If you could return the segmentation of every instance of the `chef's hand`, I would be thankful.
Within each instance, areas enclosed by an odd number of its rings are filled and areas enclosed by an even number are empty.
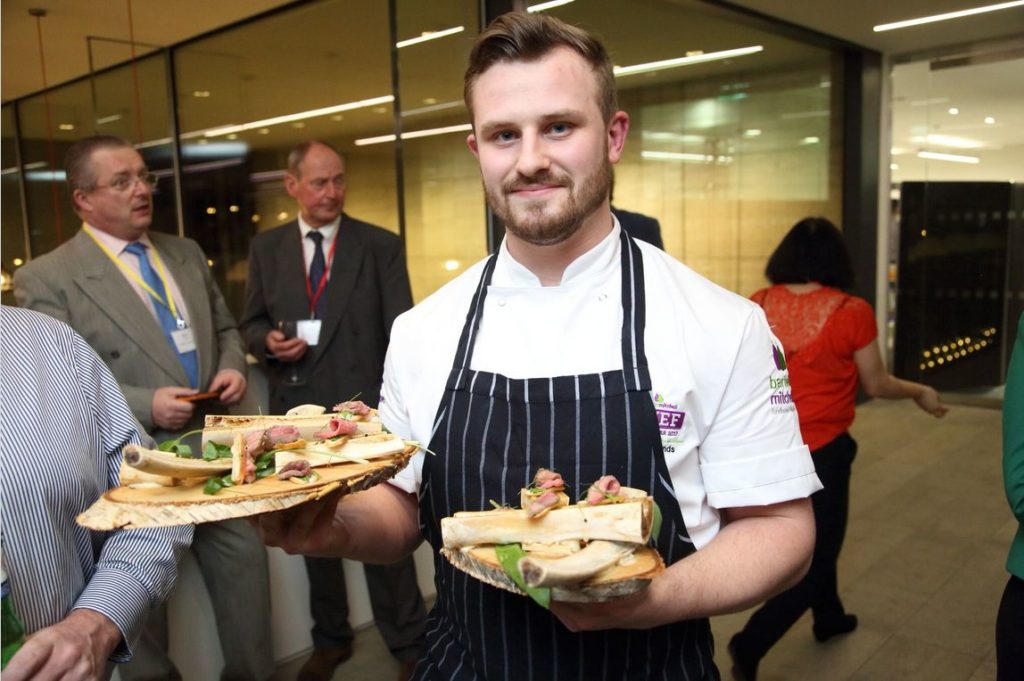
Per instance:
[[[223,369],[216,374],[210,384],[208,390],[212,392],[216,392],[220,393],[218,399],[224,405],[229,406],[238,403],[244,397],[247,385],[245,377],[238,371],[234,369]]]
[[[278,360],[284,362],[291,362],[298,361],[305,353],[308,347],[307,342],[303,339],[298,337],[288,338],[282,331],[274,329],[268,332],[266,339],[266,346],[269,352]]]
[[[655,578],[648,587],[634,594],[598,603],[573,603],[552,601],[550,610],[571,632],[591,631],[611,629],[647,629],[669,623],[671,619],[660,620],[666,615],[659,608],[656,585],[659,580]]]
[[[347,542],[348,532],[344,524],[336,519],[337,507],[342,498],[341,493],[333,493],[320,500],[300,505],[288,510],[258,515],[251,519],[266,545],[278,547],[287,553],[320,556],[338,556]]]
[[[193,414],[195,407],[193,403],[188,402],[177,399],[178,397],[195,394],[196,390],[184,387],[167,386],[155,390],[151,406],[152,422],[159,428],[170,431],[177,431],[184,427]]]
[[[51,626],[38,631],[28,638],[22,647],[12,658],[3,672],[5,681],[21,681],[25,679],[60,679],[64,681],[98,681],[106,676],[106,661],[121,640],[121,633],[111,620],[98,612],[87,609],[75,609],[63,620]]]

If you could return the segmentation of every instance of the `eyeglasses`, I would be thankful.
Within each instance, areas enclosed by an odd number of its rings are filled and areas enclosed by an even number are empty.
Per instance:
[[[95,185],[94,189],[110,188],[117,192],[123,192],[134,189],[136,183],[140,182],[152,189],[157,184],[158,178],[156,175],[147,171],[134,177],[126,176],[120,176],[116,178],[110,183],[105,185],[99,184]]]

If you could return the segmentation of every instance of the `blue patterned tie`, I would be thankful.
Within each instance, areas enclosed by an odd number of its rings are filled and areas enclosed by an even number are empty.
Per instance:
[[[166,339],[179,358],[185,370],[192,388],[198,388],[199,377],[197,351],[193,350],[183,353],[178,352],[171,333],[179,328],[177,320],[168,307],[169,295],[162,280],[154,270],[146,252],[147,246],[139,242],[132,242],[127,245],[124,250],[138,257],[140,274],[146,283],[161,299],[153,299],[153,305]]]
[[[323,235],[317,230],[311,230],[306,236],[314,242],[314,252],[309,271],[309,275],[312,292],[314,296],[317,294],[320,284],[325,272],[325,258],[322,247]],[[323,295],[316,299],[315,314],[316,319],[322,318]]]

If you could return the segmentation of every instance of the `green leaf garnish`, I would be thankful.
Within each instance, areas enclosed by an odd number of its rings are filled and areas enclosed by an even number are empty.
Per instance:
[[[656,544],[661,529],[663,517],[659,507],[652,497],[652,528],[650,537],[650,541],[652,545]]]
[[[519,588],[523,591],[539,605],[546,609],[550,609],[551,595],[551,589],[547,587],[536,588],[527,586],[518,567],[519,559],[526,556],[526,552],[522,548],[521,544],[495,545],[495,552],[503,569]]]
[[[208,441],[204,447],[202,456],[204,460],[210,461],[223,458],[231,458],[232,456],[231,447],[228,445],[220,444],[210,441]]]
[[[179,457],[188,458],[192,458],[192,451],[189,445],[182,444],[182,440],[187,437],[194,434],[203,432],[203,429],[197,429],[183,434],[177,438],[159,443],[157,448],[161,451],[172,453]]]

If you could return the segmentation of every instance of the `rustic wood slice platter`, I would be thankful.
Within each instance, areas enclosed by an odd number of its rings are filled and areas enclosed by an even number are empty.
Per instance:
[[[212,496],[203,492],[203,480],[170,487],[143,487],[123,486],[109,490],[89,508],[76,518],[77,524],[92,530],[106,531],[123,528],[161,527],[212,522],[283,510],[336,493],[347,494],[365,490],[389,479],[404,468],[417,450],[416,446],[408,446],[401,453],[372,460],[367,463],[346,463],[317,467],[318,480],[308,483],[298,484],[289,480],[279,480],[272,476],[250,484],[227,487]]]
[[[657,551],[649,547],[638,548],[626,564],[616,564],[576,586],[568,587],[551,587],[551,597],[554,601],[587,603],[608,601],[635,593],[647,587],[652,580],[666,569],[664,563]],[[460,549],[441,548],[441,553],[457,568],[485,583],[521,595],[526,595],[512,580],[503,569],[493,546],[483,546]]]

